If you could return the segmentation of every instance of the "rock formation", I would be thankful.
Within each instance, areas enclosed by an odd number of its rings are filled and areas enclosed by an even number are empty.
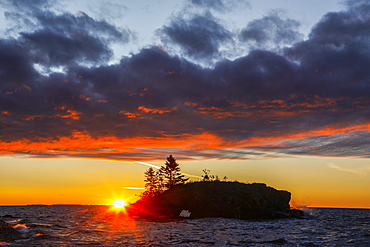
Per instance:
[[[17,231],[9,224],[1,220],[0,221],[0,241],[13,241],[19,239],[21,239],[21,233]]]
[[[160,195],[146,200],[140,200],[128,207],[127,209],[130,214],[137,215],[144,217],[163,218],[178,218],[183,209],[190,211],[190,218],[215,217],[219,217],[243,219],[274,219],[279,218],[302,217],[303,213],[298,210],[290,209],[289,202],[291,198],[290,192],[277,190],[260,183],[247,184],[236,182],[227,182],[216,181],[212,182],[197,182],[174,186]]]

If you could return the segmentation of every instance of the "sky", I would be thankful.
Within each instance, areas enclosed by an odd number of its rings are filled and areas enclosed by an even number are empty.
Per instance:
[[[120,196],[134,202],[143,187],[144,172],[150,165],[161,166],[170,153],[176,158],[182,170],[194,181],[200,180],[204,168],[221,177],[227,176],[229,181],[260,182],[292,193],[292,206],[357,207],[370,208],[370,69],[370,3],[365,0],[320,1],[286,0],[165,0],[115,1],[59,0],[45,1],[0,0],[0,205],[71,203],[105,204]]]

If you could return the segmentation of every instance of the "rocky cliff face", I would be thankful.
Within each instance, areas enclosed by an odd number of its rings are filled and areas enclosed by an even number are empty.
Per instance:
[[[290,192],[277,190],[260,183],[246,184],[235,182],[218,182],[198,182],[181,185],[177,185],[166,191],[162,195],[146,200],[140,200],[129,208],[129,211],[144,216],[156,215],[161,217],[178,218],[182,210],[189,210],[191,213],[190,218],[213,217],[220,217],[244,219],[268,219],[294,217],[299,217],[304,214],[296,210],[291,210],[289,204],[291,196]]]
[[[0,241],[11,241],[19,239],[21,239],[21,234],[13,228],[12,229],[11,225],[1,220],[0,221]]]

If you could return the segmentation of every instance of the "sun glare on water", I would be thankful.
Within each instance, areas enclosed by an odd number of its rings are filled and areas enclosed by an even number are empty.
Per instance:
[[[113,203],[113,205],[114,207],[119,209],[125,207],[126,203],[126,201],[122,199],[116,199]]]

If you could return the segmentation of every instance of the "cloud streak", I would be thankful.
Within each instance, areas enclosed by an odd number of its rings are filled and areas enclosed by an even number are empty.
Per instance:
[[[25,17],[38,24],[36,28],[23,23],[18,35],[0,38],[0,154],[23,154],[41,157],[87,157],[114,159],[146,160],[162,159],[171,151],[179,158],[228,158],[243,159],[301,154],[308,155],[352,156],[369,157],[370,149],[367,141],[370,123],[370,74],[369,31],[370,5],[360,0],[355,4],[351,1],[346,11],[328,13],[313,28],[308,39],[302,40],[297,28],[298,22],[272,14],[251,22],[239,32],[229,30],[210,12],[176,16],[158,31],[163,42],[162,46],[149,46],[114,63],[108,64],[113,55],[110,46],[113,42],[128,44],[133,36],[132,30],[119,28],[103,20],[97,20],[85,14],[56,13],[42,8],[23,8],[29,15]],[[220,49],[239,38],[245,43],[259,41],[259,47],[254,47],[246,54],[235,54],[236,59],[230,60],[223,58]],[[211,66],[201,66],[209,58],[218,60]],[[177,54],[164,50],[166,46],[179,48]],[[197,6],[211,4],[206,1],[192,1]],[[15,15],[7,3],[7,16]],[[268,47],[272,43],[278,44],[279,49]]]
[[[341,167],[336,165],[332,163],[330,163],[326,165],[329,166],[327,167],[340,171],[350,173],[356,174],[363,177],[368,175],[368,172],[370,169],[369,167],[365,168],[355,169],[350,169]]]

